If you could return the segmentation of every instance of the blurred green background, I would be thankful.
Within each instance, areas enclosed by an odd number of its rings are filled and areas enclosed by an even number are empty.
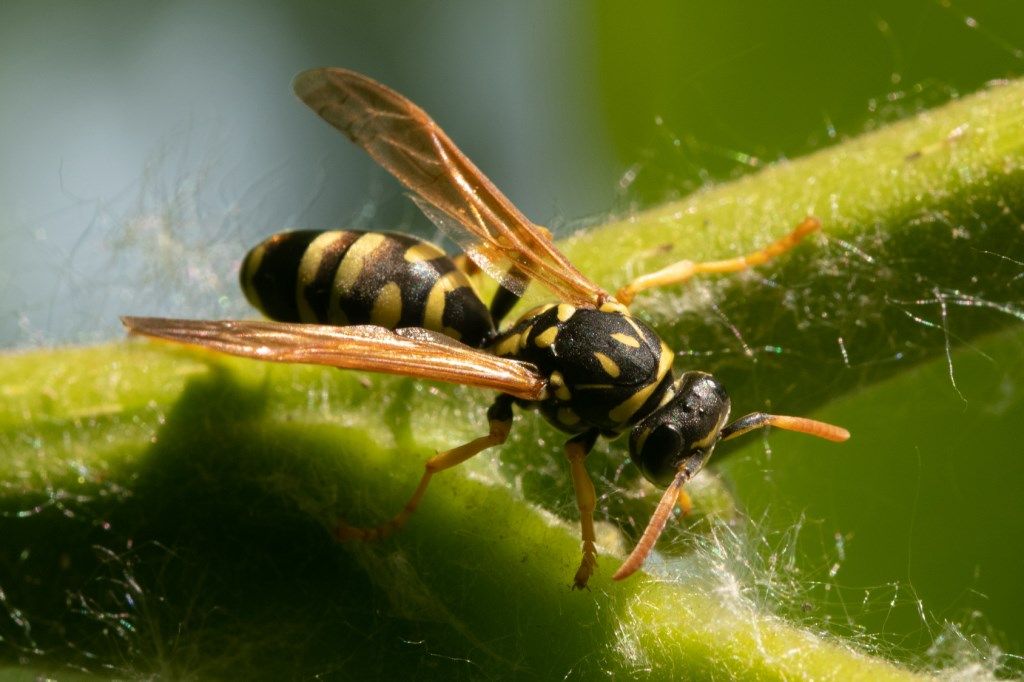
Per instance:
[[[806,2],[643,3],[311,2],[242,3],[4,2],[0,12],[0,347],[17,348],[119,338],[118,313],[135,312],[192,316],[249,315],[235,284],[238,258],[251,244],[284,227],[350,226],[434,233],[391,180],[290,95],[291,76],[311,66],[339,65],[365,72],[421,103],[527,215],[564,236],[581,226],[649,206],[836,142],[1020,74],[1024,63],[1024,4],[999,2]],[[963,647],[1024,653],[1021,570],[1024,565],[1022,334],[996,337],[831,406],[827,414],[857,434],[842,457],[792,458],[785,436],[725,463],[722,470],[740,505],[767,531],[759,561],[791,563],[771,599],[809,623],[858,638],[904,658],[934,660]],[[898,337],[886,355],[859,362],[900,362]],[[954,323],[971,324],[967,312],[951,311]]]

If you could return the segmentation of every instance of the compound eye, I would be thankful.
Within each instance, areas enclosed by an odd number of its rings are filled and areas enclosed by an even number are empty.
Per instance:
[[[644,442],[637,464],[646,478],[660,487],[666,487],[671,483],[677,472],[678,467],[684,455],[684,440],[682,435],[674,426],[662,424],[654,428]]]

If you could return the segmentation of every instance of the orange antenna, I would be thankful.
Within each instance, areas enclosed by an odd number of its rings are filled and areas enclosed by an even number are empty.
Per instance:
[[[773,415],[762,413],[752,413],[737,420],[722,429],[719,440],[727,440],[744,434],[753,430],[770,426],[782,429],[806,434],[834,442],[843,442],[850,438],[850,432],[842,427],[806,418],[781,415]]]

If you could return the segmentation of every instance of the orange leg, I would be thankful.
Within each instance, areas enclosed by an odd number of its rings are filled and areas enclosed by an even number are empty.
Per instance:
[[[571,475],[580,515],[583,557],[574,578],[573,589],[585,588],[596,566],[597,553],[595,544],[594,513],[596,505],[596,492],[585,466],[585,459],[597,438],[598,433],[595,431],[582,434],[568,441],[565,446],[567,457],[569,461]]]
[[[489,434],[457,447],[437,454],[426,462],[424,472],[416,489],[406,504],[391,520],[379,526],[368,528],[353,527],[340,519],[335,530],[335,537],[340,541],[373,541],[385,538],[402,528],[419,505],[432,478],[435,474],[459,465],[488,448],[504,443],[510,430],[512,421],[511,402],[507,396],[500,396],[488,413],[490,429]]]
[[[738,272],[754,266],[760,265],[793,248],[807,235],[820,229],[820,223],[816,218],[808,217],[790,233],[762,249],[742,256],[726,260],[699,262],[685,260],[677,262],[655,272],[640,276],[619,290],[614,297],[622,304],[629,305],[638,292],[651,288],[681,283],[698,274]]]
[[[689,515],[692,511],[694,506],[691,498],[684,488],[680,488],[677,498],[677,504],[683,516]]]

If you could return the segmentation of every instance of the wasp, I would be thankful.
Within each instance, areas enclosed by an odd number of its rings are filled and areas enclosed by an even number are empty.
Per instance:
[[[760,264],[788,250],[821,225],[810,216],[787,236],[756,252],[727,260],[708,262],[683,261],[638,278],[611,295],[576,269],[554,245],[550,232],[528,220],[457,147],[423,110],[395,91],[363,75],[336,67],[301,72],[292,83],[297,96],[324,120],[342,132],[410,190],[419,208],[462,248],[469,260],[459,263],[432,244],[401,234],[346,230],[285,232],[271,237],[247,253],[240,269],[241,286],[249,301],[272,321],[219,321],[124,317],[128,332],[266,361],[304,363],[394,374],[491,389],[499,393],[487,412],[488,434],[429,458],[420,482],[403,508],[387,524],[359,529],[339,520],[334,533],[339,540],[378,540],[403,527],[418,506],[434,476],[506,441],[513,422],[513,407],[537,410],[556,428],[570,435],[564,446],[581,520],[582,558],[572,584],[585,588],[598,562],[594,527],[595,489],[584,465],[598,437],[615,438],[629,431],[629,455],[646,479],[666,489],[636,547],[612,577],[619,581],[640,568],[677,504],[686,512],[691,506],[683,485],[702,469],[718,443],[770,425],[839,442],[850,436],[844,428],[804,418],[754,412],[729,423],[731,404],[725,388],[710,374],[696,370],[673,375],[674,353],[652,328],[629,312],[634,295],[648,288],[679,284],[698,274],[735,272]],[[532,280],[542,284],[556,299],[503,326],[502,321]],[[488,306],[478,295],[472,281],[479,267],[501,285]]]

